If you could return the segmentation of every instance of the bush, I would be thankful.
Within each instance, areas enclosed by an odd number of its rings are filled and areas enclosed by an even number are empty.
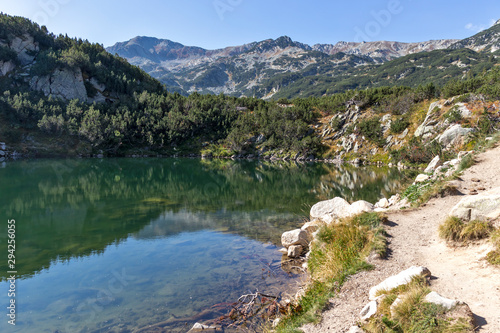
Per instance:
[[[387,143],[383,137],[383,135],[380,120],[377,116],[376,117],[361,121],[359,124],[359,129],[360,133],[364,136],[370,141],[376,144],[377,146],[382,147]]]
[[[391,121],[390,129],[391,133],[395,134],[399,134],[403,132],[410,124],[409,120],[404,117],[402,117],[398,119],[392,122]]]
[[[463,117],[462,116],[458,108],[455,106],[447,112],[444,116],[444,118],[448,120],[451,123],[455,123],[461,121]]]

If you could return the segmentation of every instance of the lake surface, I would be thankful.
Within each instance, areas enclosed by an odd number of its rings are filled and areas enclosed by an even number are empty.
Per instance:
[[[132,332],[148,325],[165,322],[164,332],[186,332],[194,322],[218,318],[240,295],[256,291],[276,295],[293,293],[301,277],[282,269],[279,247],[282,232],[299,227],[307,217],[310,207],[318,201],[340,196],[350,201],[362,199],[372,202],[395,193],[401,186],[402,176],[398,170],[383,168],[338,168],[332,165],[280,162],[180,159],[77,159],[71,160],[44,160],[11,162],[0,166],[0,217],[4,231],[0,233],[1,254],[0,271],[0,332],[65,332]],[[7,241],[7,219],[16,219],[16,327],[7,323],[8,290]]]

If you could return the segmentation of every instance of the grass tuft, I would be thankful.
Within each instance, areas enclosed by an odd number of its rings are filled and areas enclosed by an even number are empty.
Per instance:
[[[439,233],[442,238],[448,241],[461,242],[465,243],[465,242],[487,238],[489,236],[493,229],[492,225],[489,222],[476,220],[465,223],[460,219],[456,217],[448,217],[443,224],[439,225]]]
[[[487,260],[490,264],[500,266],[500,229],[495,230],[491,235],[491,240],[496,249],[488,253],[486,258]]]
[[[372,333],[395,332],[401,333],[408,332],[439,333],[450,332],[474,332],[473,327],[469,318],[449,316],[443,307],[433,304],[425,302],[425,297],[430,291],[427,285],[427,280],[423,277],[416,277],[408,284],[382,293],[386,296],[380,300],[377,315],[371,318],[367,324],[363,326],[364,330]],[[394,306],[394,302],[399,296],[400,301]]]

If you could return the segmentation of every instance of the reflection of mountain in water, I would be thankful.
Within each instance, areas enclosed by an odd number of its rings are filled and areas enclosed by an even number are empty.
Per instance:
[[[378,198],[383,194],[398,188],[400,176],[398,172],[379,169],[340,169],[327,165],[303,165],[292,163],[237,162],[225,160],[206,161],[182,159],[113,159],[109,160],[62,160],[12,162],[0,171],[0,179],[3,190],[0,194],[0,208],[8,218],[16,219],[18,271],[22,277],[31,275],[49,266],[51,262],[100,253],[110,244],[116,244],[133,234],[137,237],[166,237],[183,232],[208,229],[241,234],[256,240],[278,242],[283,229],[295,225],[308,215],[309,207],[319,200],[341,195],[350,200]],[[0,270],[6,273],[6,260],[2,260]],[[6,235],[2,234],[0,240],[4,243]]]

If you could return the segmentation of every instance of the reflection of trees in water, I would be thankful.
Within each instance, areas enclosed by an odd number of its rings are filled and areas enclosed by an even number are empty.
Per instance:
[[[23,258],[18,268],[21,274],[31,274],[49,266],[52,260],[64,260],[101,252],[109,245],[127,239],[130,234],[137,234],[141,237],[165,237],[186,231],[193,231],[207,228],[244,235],[257,240],[278,242],[282,231],[288,227],[293,227],[308,215],[309,207],[317,201],[339,195],[351,200],[365,196],[389,192],[398,185],[397,175],[380,170],[349,169],[317,164],[305,165],[288,162],[272,163],[268,162],[219,160],[207,161],[183,159],[112,159],[108,160],[71,160],[25,161],[8,164],[6,168],[0,169],[3,191],[0,195],[0,209],[17,220],[18,255]],[[155,226],[156,234],[146,227],[150,223]],[[0,270],[6,272],[5,261],[0,266]]]
[[[328,174],[322,176],[313,191],[317,196],[319,200],[326,200],[337,196],[342,197],[350,202],[356,201],[361,199],[373,203],[384,197],[388,198],[399,191],[405,182],[405,178],[403,173],[396,169],[371,167],[367,168],[358,168],[351,166],[343,166],[339,167],[325,166],[328,170]]]

